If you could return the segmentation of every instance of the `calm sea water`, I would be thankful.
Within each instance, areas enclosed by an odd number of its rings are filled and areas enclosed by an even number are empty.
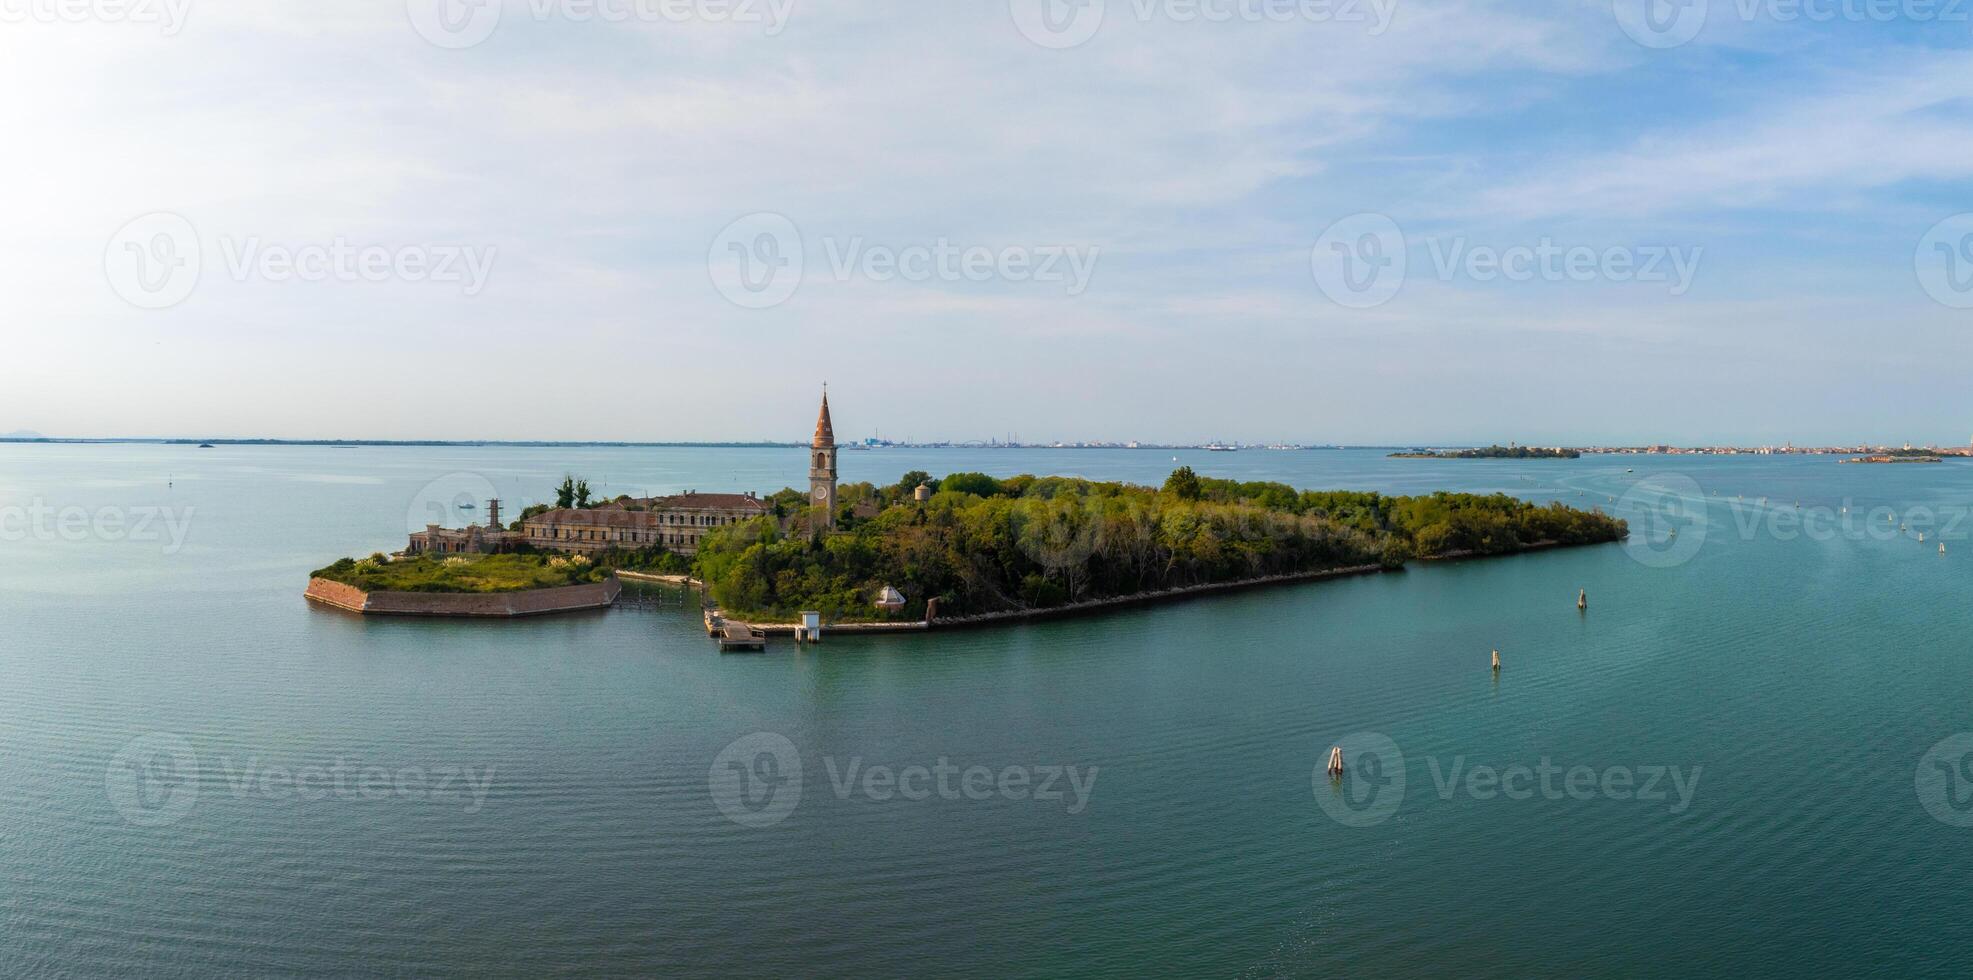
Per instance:
[[[800,450],[293,448],[8,445],[0,459],[0,975],[637,974],[1416,976],[1961,975],[1973,838],[1973,771],[1949,737],[1973,727],[1973,520],[1973,464],[1844,467],[1827,458],[1588,458],[1578,461],[1410,461],[1358,451],[1179,453],[1201,472],[1327,488],[1496,491],[1616,509],[1637,521],[1639,543],[1443,565],[1028,627],[775,647],[764,656],[715,654],[683,593],[637,589],[610,612],[499,624],[361,619],[304,603],[305,573],[338,556],[401,546],[404,529],[491,490],[517,509],[571,470],[612,492],[779,488],[804,478]],[[889,481],[912,468],[1163,480],[1173,454],[1147,451],[845,452],[844,478]],[[934,765],[993,772],[964,790],[907,800],[845,775]],[[1389,739],[1338,787],[1317,774],[1332,744],[1365,745]],[[1563,772],[1504,795],[1471,772],[1545,763]],[[1075,767],[1085,792],[1033,799],[1049,767]],[[1820,533],[1800,534],[1793,514],[1832,514]]]

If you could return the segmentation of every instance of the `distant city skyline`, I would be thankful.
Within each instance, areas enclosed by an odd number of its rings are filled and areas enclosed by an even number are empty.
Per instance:
[[[1629,1],[1561,5],[1429,0],[1359,4],[1365,19],[1204,0],[1229,18],[1188,18],[1160,2],[1085,4],[1070,22],[1034,18],[1037,0],[905,7],[750,3],[751,16],[586,18],[562,3],[494,5],[454,24],[375,0],[288,10],[165,4],[162,24],[84,3],[81,16],[26,16],[0,30],[0,119],[20,152],[0,158],[0,180],[16,191],[0,247],[0,427],[64,436],[792,442],[823,378],[837,382],[843,433],[923,441],[985,439],[1420,445],[1967,443],[1973,410],[1957,371],[1973,352],[1973,40],[1963,23],[1840,15],[1823,24],[1755,4],[1700,4],[1701,21],[1639,22]]]

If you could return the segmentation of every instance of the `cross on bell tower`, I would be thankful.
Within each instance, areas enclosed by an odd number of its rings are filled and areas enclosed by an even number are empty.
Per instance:
[[[811,487],[811,504],[824,509],[824,527],[834,530],[837,495],[837,453],[825,382],[821,405],[811,446],[809,476]]]

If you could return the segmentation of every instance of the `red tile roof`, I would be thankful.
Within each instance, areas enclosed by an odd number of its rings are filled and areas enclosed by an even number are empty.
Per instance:
[[[721,493],[695,493],[643,499],[636,502],[652,510],[741,510],[759,513],[767,512],[767,505],[757,497],[745,494]]]
[[[680,511],[739,511],[751,514],[765,514],[768,509],[766,504],[756,497],[743,494],[717,493],[692,493],[665,497],[639,499],[631,501],[645,510],[629,510],[616,502],[589,509],[568,508],[551,510],[526,519],[544,524],[623,527],[653,527],[670,524],[662,520],[662,513]]]

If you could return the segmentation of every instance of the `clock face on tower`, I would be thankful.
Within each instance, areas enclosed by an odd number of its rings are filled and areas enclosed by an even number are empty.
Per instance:
[[[823,487],[816,487],[813,492],[813,497],[819,502],[827,500],[829,494],[827,488]]]

